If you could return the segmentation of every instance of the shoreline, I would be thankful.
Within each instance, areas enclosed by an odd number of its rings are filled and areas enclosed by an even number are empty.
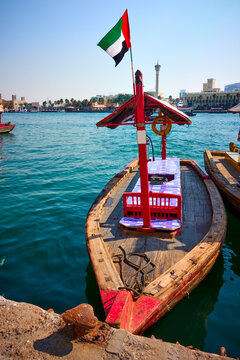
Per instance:
[[[80,335],[75,333],[73,325],[67,325],[63,320],[64,316],[55,313],[53,309],[46,311],[39,307],[28,303],[21,303],[6,299],[0,295],[0,356],[5,360],[23,360],[27,359],[36,360],[46,360],[59,358],[70,360],[88,360],[93,358],[96,360],[111,360],[126,359],[133,360],[137,359],[154,360],[167,360],[171,359],[192,360],[213,360],[234,359],[229,357],[206,352],[195,349],[191,346],[185,347],[179,344],[168,343],[154,337],[148,338],[143,336],[133,335],[124,330],[111,328],[108,324],[97,321],[97,326]],[[224,355],[225,349],[220,347],[220,350]],[[67,312],[73,312],[75,308]]]
[[[25,114],[44,113],[111,113],[115,111],[111,109],[92,110],[88,109],[87,110],[83,109],[81,109],[79,110],[74,111],[70,110],[48,110],[32,111],[23,112],[19,111],[17,112],[13,111],[3,112],[3,114],[9,114],[7,113],[13,114],[11,113],[18,114]],[[210,113],[215,114],[217,113],[222,114],[226,114],[231,113],[227,110],[215,110],[217,111],[209,110],[193,110],[193,113],[197,114],[198,113]],[[179,108],[180,111],[184,111],[184,109]]]

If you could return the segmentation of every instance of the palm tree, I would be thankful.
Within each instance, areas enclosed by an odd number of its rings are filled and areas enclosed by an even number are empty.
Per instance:
[[[84,106],[88,106],[89,102],[87,99],[84,99],[82,102],[83,107]]]

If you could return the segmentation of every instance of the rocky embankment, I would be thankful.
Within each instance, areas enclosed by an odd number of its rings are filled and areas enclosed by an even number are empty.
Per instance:
[[[171,360],[175,359],[184,360],[204,360],[231,359],[224,356],[206,353],[198,350],[193,350],[182,346],[178,344],[167,343],[160,340],[147,338],[140,336],[133,335],[123,330],[117,330],[112,328],[106,324],[98,321],[94,315],[90,305],[83,304],[60,315],[51,310],[46,311],[34,305],[25,303],[19,303],[0,297],[0,360],[13,360],[17,359],[30,360],[60,359],[67,360],[88,360],[92,359],[99,360],[132,359],[157,360]]]

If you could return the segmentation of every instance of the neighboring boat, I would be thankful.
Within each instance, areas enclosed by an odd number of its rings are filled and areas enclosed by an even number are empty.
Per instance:
[[[212,151],[206,150],[204,154],[205,167],[210,176],[214,182],[217,186],[224,198],[233,209],[240,214],[240,156],[238,152],[230,151]],[[234,150],[234,145],[231,145],[231,150]]]
[[[12,125],[11,122],[3,123],[1,121],[1,115],[3,111],[2,105],[0,105],[0,134],[4,133],[8,133],[14,129],[15,125]]]
[[[235,114],[238,113],[240,116],[240,103],[236,105],[228,110],[228,112],[231,112]]]
[[[240,215],[240,148],[236,146],[234,142],[229,143],[229,151],[212,151],[206,150],[204,154],[205,167],[207,171],[219,189],[223,197],[233,210],[234,209]],[[240,104],[238,104],[227,111],[234,113],[234,114],[239,113],[240,116]],[[239,132],[237,141],[240,141],[240,130]]]
[[[196,113],[193,112],[193,109],[189,108],[190,109],[187,108],[183,109],[185,108],[181,109],[181,111],[182,111],[188,116],[196,116]]]
[[[194,160],[190,160],[166,157],[166,137],[173,124],[191,124],[191,120],[182,112],[168,103],[143,93],[142,74],[136,71],[136,95],[115,111],[97,124],[98,127],[105,126],[113,129],[120,125],[132,124],[136,127],[139,153],[139,159],[135,159],[109,181],[95,201],[89,211],[86,222],[86,238],[89,255],[99,287],[107,323],[114,327],[121,328],[135,334],[141,333],[168,311],[182,298],[190,293],[211,269],[221,249],[226,234],[226,217],[224,205],[217,189],[206,173]],[[162,135],[162,158],[147,159],[146,124],[151,124],[155,133]],[[150,116],[159,108],[159,115],[152,122]],[[160,131],[155,127],[161,123]]]

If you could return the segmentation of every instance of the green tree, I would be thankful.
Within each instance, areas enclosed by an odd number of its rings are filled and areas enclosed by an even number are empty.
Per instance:
[[[86,107],[87,106],[90,104],[88,100],[86,99],[85,98],[82,102],[82,106]]]

